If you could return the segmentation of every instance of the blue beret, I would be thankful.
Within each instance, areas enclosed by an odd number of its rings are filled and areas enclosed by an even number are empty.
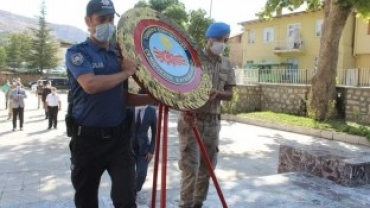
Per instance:
[[[205,35],[207,39],[208,38],[210,37],[212,38],[216,38],[221,37],[225,35],[230,34],[230,25],[220,22],[216,22],[218,23],[212,23],[208,28]]]

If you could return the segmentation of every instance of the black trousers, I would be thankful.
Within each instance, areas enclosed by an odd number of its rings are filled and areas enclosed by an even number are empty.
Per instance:
[[[73,134],[70,144],[71,156],[71,178],[73,186],[75,190],[75,202],[76,208],[98,208],[98,191],[102,174],[106,169],[112,181],[111,198],[115,208],[136,208],[135,183],[135,161],[132,149],[129,130],[128,129],[110,135],[110,138],[104,138],[96,132],[87,134],[82,130],[81,135],[77,135]]]
[[[58,110],[58,106],[48,106],[49,119],[49,123],[48,127],[51,128],[52,126],[56,128],[57,126]]]
[[[19,107],[17,108],[13,108],[13,128],[16,128],[17,126],[17,117],[19,117],[19,122],[20,120],[19,125],[21,129],[23,127],[24,119],[24,109],[23,107]]]

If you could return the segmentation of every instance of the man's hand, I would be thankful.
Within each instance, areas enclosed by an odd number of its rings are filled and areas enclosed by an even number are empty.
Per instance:
[[[137,68],[140,64],[136,62],[132,59],[128,57],[124,57],[122,61],[122,63],[121,68],[124,73],[126,73],[127,76],[131,76],[134,75],[137,69]]]
[[[209,100],[213,100],[216,99],[217,93],[218,95],[218,90],[214,89],[211,89],[210,93]]]
[[[149,152],[149,154],[148,152],[145,158],[148,163],[152,160],[153,156],[153,154]]]
[[[188,111],[190,112],[185,112],[183,116],[184,120],[187,124],[191,126],[195,126],[197,121],[196,114],[193,112]]]

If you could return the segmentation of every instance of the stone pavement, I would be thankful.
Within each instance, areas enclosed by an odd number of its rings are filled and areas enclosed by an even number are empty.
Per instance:
[[[359,153],[370,152],[370,147],[352,145],[328,140],[313,138],[308,136],[231,122],[222,122],[219,160],[216,173],[227,200],[229,207],[241,208],[248,207],[286,207],[290,208],[321,207],[356,207],[361,208],[370,207],[370,187],[363,187],[354,189],[342,187],[329,181],[299,173],[277,175],[279,144],[308,145],[320,145],[350,153]],[[66,95],[62,93],[63,108],[59,115],[59,124],[57,130],[47,130],[47,122],[44,118],[43,111],[37,108],[36,96],[27,91],[29,96],[26,101],[25,120],[24,131],[12,132],[12,125],[10,121],[5,121],[7,112],[4,108],[4,97],[0,92],[0,208],[74,208],[73,199],[74,191],[70,182],[70,156],[68,146],[69,138],[65,136],[64,116],[66,108]],[[168,191],[168,207],[177,207],[179,182],[180,174],[177,163],[178,153],[178,144],[176,128],[176,111],[170,114],[169,130],[167,187]],[[112,207],[109,197],[110,183],[109,176],[105,173],[102,179],[100,190],[100,207],[105,208]],[[149,175],[142,194],[145,200],[138,202],[140,208],[147,208],[152,184],[152,165],[149,171]],[[212,208],[221,207],[213,186],[205,207]]]

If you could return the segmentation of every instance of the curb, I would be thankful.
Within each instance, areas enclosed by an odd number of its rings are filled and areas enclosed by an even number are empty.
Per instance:
[[[296,133],[303,134],[315,137],[338,141],[352,144],[370,146],[370,141],[366,137],[358,136],[340,132],[334,132],[323,130],[318,130],[306,127],[286,125],[272,122],[264,120],[245,118],[238,117],[234,115],[228,114],[222,114],[221,117],[222,120],[237,122],[252,125],[264,127],[278,130]]]

